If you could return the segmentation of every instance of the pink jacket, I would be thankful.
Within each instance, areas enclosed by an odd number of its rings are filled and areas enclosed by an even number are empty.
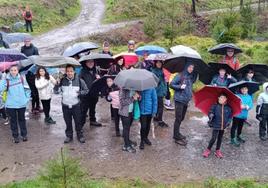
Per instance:
[[[119,91],[112,91],[114,92],[110,92],[109,95],[112,99],[111,103],[113,108],[119,109],[120,105],[119,96]]]

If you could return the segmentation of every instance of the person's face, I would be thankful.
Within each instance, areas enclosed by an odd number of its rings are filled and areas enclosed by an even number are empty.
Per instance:
[[[218,99],[219,104],[221,104],[222,105],[227,103],[227,97],[225,96],[220,96]]]
[[[29,47],[31,45],[31,41],[28,40],[24,42],[25,46]]]
[[[156,63],[156,67],[160,69],[162,68],[162,62],[158,61]]]
[[[111,87],[113,84],[113,79],[109,78],[107,78],[107,81],[106,79],[108,87]]]
[[[66,74],[69,79],[73,79],[75,74],[75,72],[73,68],[72,67],[68,67],[66,70]]]
[[[118,61],[118,65],[122,66],[124,62],[123,63],[123,59],[121,59]]]
[[[190,65],[190,67],[189,65],[187,69],[188,73],[192,73],[194,70],[194,65]]]
[[[234,50],[232,49],[227,49],[227,56],[232,57],[234,56]]]
[[[252,79],[254,75],[254,72],[249,72],[247,75],[248,78]]]
[[[45,76],[45,70],[44,69],[40,69],[39,72],[40,76]]]
[[[93,68],[95,64],[93,60],[87,60],[86,65],[88,68],[92,69]]]
[[[10,72],[11,76],[16,77],[18,74],[18,67],[11,67]]]
[[[134,51],[135,49],[135,45],[134,44],[130,44],[129,46],[128,44],[128,48],[130,51]]]
[[[110,51],[110,47],[109,46],[105,46],[104,48],[103,46],[103,50],[106,54],[107,53]]]
[[[219,72],[220,77],[224,77],[226,73],[226,70],[224,69],[220,69]]]
[[[247,87],[243,87],[242,89],[241,87],[241,93],[244,95],[248,93],[248,88]]]
[[[148,57],[149,55],[146,51],[143,55],[144,60],[146,60]]]

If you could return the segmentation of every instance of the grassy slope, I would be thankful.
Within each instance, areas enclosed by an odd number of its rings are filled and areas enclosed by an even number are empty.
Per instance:
[[[80,0],[0,0],[0,25],[6,25],[10,26],[16,22],[20,21],[24,23],[24,21],[21,15],[21,11],[18,9],[21,4],[23,6],[28,5],[32,8],[34,18],[33,19],[34,34],[42,33],[65,24],[79,15],[80,9]],[[65,9],[65,16],[60,15],[60,10]],[[24,27],[23,30],[24,32]]]

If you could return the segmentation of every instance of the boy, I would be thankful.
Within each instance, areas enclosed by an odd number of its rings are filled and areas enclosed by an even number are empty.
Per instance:
[[[66,138],[64,142],[65,143],[69,143],[74,140],[73,139],[73,134],[72,119],[74,119],[75,125],[75,129],[77,134],[77,138],[80,143],[85,143],[85,139],[83,135],[81,121],[81,115],[80,96],[84,96],[88,93],[88,89],[84,81],[78,77],[75,73],[75,68],[71,65],[67,65],[66,68],[66,74],[62,79],[60,83],[60,85],[62,93],[62,108],[65,124],[66,122]]]
[[[229,126],[232,119],[232,112],[231,108],[227,105],[227,95],[223,93],[219,95],[218,99],[218,103],[213,105],[212,106],[208,115],[209,119],[209,126],[213,128],[212,135],[212,137],[207,148],[203,153],[203,157],[208,158],[211,152],[211,149],[217,139],[217,143],[215,155],[218,158],[223,158],[223,154],[220,150],[221,145],[224,132],[224,129],[228,127]]]

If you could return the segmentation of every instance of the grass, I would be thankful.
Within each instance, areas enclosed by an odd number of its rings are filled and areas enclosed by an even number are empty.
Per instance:
[[[11,26],[15,23],[19,21],[25,23],[21,15],[22,14],[18,6],[24,6],[29,5],[33,13],[33,23],[34,35],[37,34],[43,33],[57,27],[64,25],[79,15],[81,9],[79,0],[44,0],[40,1],[34,0],[0,0],[0,25],[4,25]],[[23,30],[19,30],[24,32],[25,28],[21,28]],[[60,12],[64,10],[64,14]]]

